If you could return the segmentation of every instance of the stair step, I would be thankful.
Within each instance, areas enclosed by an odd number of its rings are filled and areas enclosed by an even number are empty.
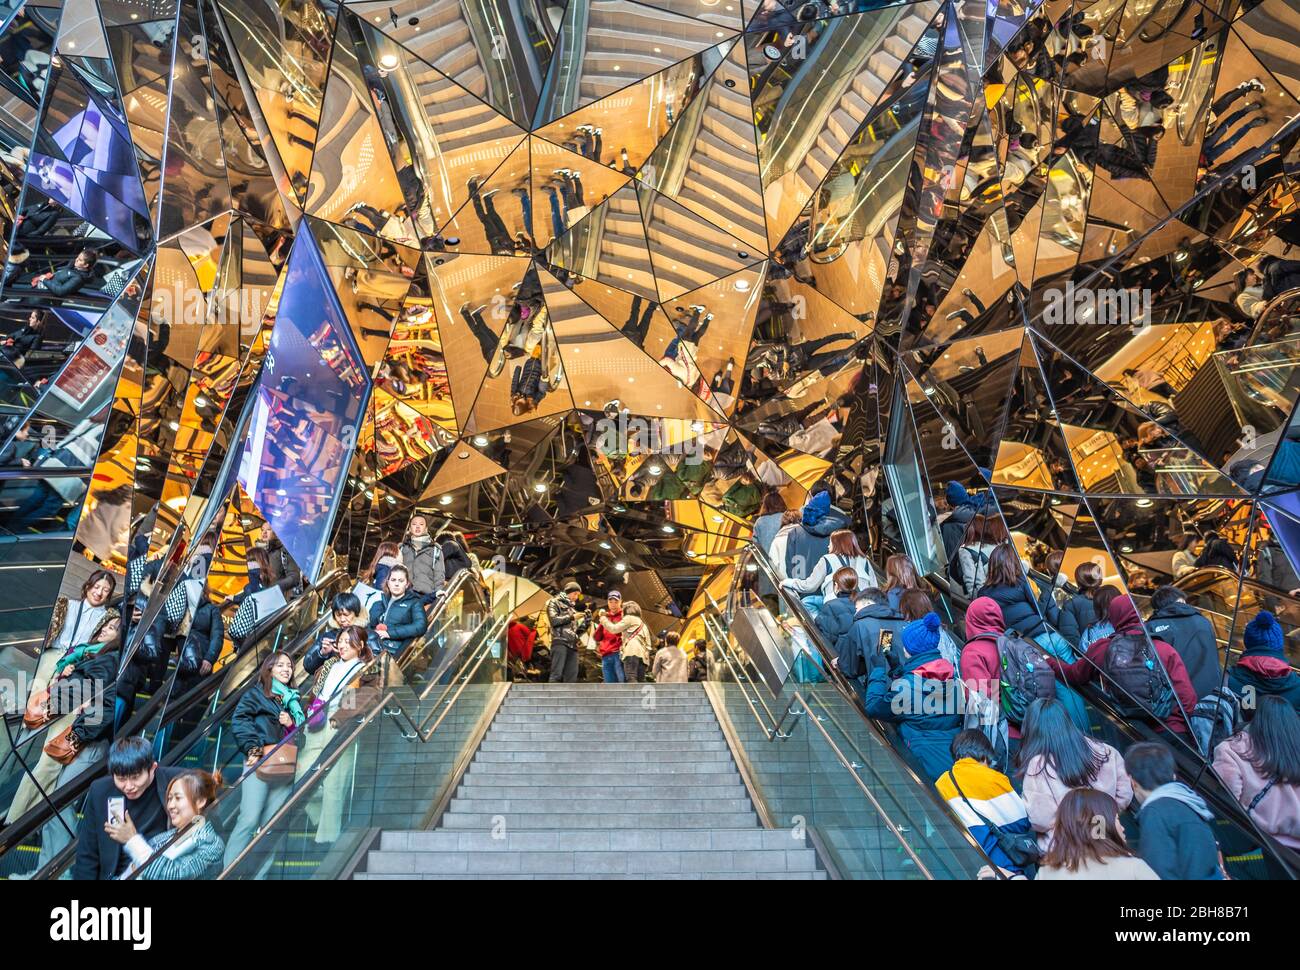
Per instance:
[[[488,831],[459,831],[455,830],[383,832],[378,851],[390,852],[473,851],[665,851],[804,850],[808,846],[786,829],[739,828],[602,830],[596,829],[524,831],[513,830],[507,825],[500,836]]]
[[[813,871],[816,867],[812,849],[772,850],[546,851],[503,850],[499,851],[399,852],[370,851],[367,861],[367,871],[377,873],[467,873],[552,874],[730,872],[737,876],[763,872]]]
[[[475,812],[463,810],[446,813],[438,831],[451,830],[488,831],[499,825],[512,832],[587,829],[632,830],[668,829],[679,831],[712,825],[734,828],[747,827],[759,830],[757,818],[748,807],[743,811],[707,813],[701,810],[673,813],[639,811],[595,814],[574,812],[571,805],[568,811],[540,812]]]
[[[597,786],[613,789],[629,787],[647,788],[651,783],[668,785],[675,788],[689,786],[694,789],[736,784],[740,782],[737,771],[660,773],[576,773],[551,771],[522,774],[514,771],[492,772],[475,767],[465,774],[465,783],[490,787],[532,787],[549,789],[552,785],[568,788]]]
[[[738,782],[732,785],[716,786],[661,786],[655,785],[608,787],[600,785],[578,786],[548,786],[537,791],[543,792],[548,799],[591,803],[592,810],[599,810],[600,805],[609,801],[629,802],[646,801],[652,802],[724,799],[744,800],[747,796],[744,787]],[[467,779],[462,784],[458,794],[465,799],[487,800],[499,799],[504,801],[525,796],[530,792],[515,786],[495,786]]]
[[[659,800],[615,798],[602,800],[601,811],[612,815],[696,812],[707,813],[712,812],[733,813],[753,810],[747,797],[736,798]],[[514,814],[523,813],[556,814],[570,812],[575,808],[587,810],[588,804],[575,804],[573,799],[561,798],[557,799],[530,797],[521,792],[517,798],[482,799],[456,796],[451,800],[450,811],[480,814]]]
[[[537,740],[522,739],[518,741],[500,740],[484,740],[479,749],[484,752],[523,752],[556,753],[570,751],[601,753],[619,752],[657,754],[662,750],[662,746],[653,739],[616,741],[583,740],[552,742]],[[725,740],[691,742],[691,752],[727,752]]]
[[[521,750],[504,747],[499,750],[480,750],[475,757],[475,763],[543,763],[552,764],[575,763],[589,764],[598,759],[595,752],[573,745],[559,745],[558,750],[548,751],[531,749]],[[606,753],[617,753],[617,759],[606,759],[603,763],[639,764],[644,762],[659,763],[672,763],[681,761],[732,764],[730,751],[712,749],[704,751],[652,750],[641,749]]]
[[[533,881],[543,879],[549,881],[576,881],[709,880],[735,880],[741,876],[734,872],[697,873],[692,872],[678,873],[545,873],[541,874],[497,873],[484,874],[464,873],[355,873],[353,879],[369,881],[409,881],[415,879],[423,881],[463,881],[469,879],[489,879],[493,881]],[[745,874],[743,878],[754,880],[807,881],[824,881],[829,878],[823,870],[804,871],[764,872]]]

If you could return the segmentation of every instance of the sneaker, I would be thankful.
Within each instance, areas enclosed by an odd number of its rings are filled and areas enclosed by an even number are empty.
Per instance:
[[[1265,85],[1257,78],[1251,78],[1237,86],[1238,90],[1255,90],[1263,93],[1266,89]]]

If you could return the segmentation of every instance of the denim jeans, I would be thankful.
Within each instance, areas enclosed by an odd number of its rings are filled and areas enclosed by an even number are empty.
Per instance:
[[[604,683],[625,683],[625,674],[620,653],[610,653],[601,658]]]

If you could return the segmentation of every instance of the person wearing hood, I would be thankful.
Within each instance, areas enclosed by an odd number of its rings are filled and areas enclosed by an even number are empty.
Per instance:
[[[966,640],[960,655],[960,670],[962,683],[967,691],[976,691],[992,702],[992,709],[1000,712],[1001,662],[997,642],[1006,629],[1001,609],[995,600],[988,597],[977,597],[968,606],[965,618]],[[1021,734],[1019,726],[1007,720],[1008,756],[1013,762],[1020,744]]]
[[[1255,715],[1245,729],[1218,744],[1215,750],[1213,766],[1220,779],[1260,829],[1291,849],[1300,850],[1300,716],[1282,697],[1264,696],[1259,699]]]
[[[1247,624],[1243,633],[1243,650],[1236,664],[1228,669],[1228,686],[1240,696],[1246,696],[1248,692],[1258,696],[1279,695],[1300,713],[1300,677],[1292,668],[1284,652],[1285,642],[1284,631],[1271,612],[1262,611]],[[1252,712],[1246,710],[1247,720]]]
[[[1157,741],[1134,744],[1125,755],[1125,767],[1130,777],[1135,796],[1140,805],[1138,813],[1139,833],[1137,853],[1163,880],[1216,880],[1224,878],[1220,867],[1218,847],[1211,824],[1214,815],[1202,798],[1184,783],[1176,781],[1175,760],[1169,748]]]
[[[953,766],[952,743],[962,727],[962,717],[952,692],[955,685],[955,670],[939,653],[940,617],[933,612],[901,629],[889,653],[898,656],[899,670],[891,684],[885,660],[877,661],[869,672],[865,703],[866,713],[871,717],[899,724],[904,743],[916,758],[929,783],[933,784]]]
[[[784,578],[802,580],[808,577],[819,560],[829,552],[831,533],[850,527],[850,520],[847,514],[832,505],[830,493],[824,490],[812,496],[803,508],[799,524],[786,536],[784,562]]]
[[[1049,658],[1051,665],[1068,685],[1080,686],[1100,677],[1105,668],[1107,652],[1111,643],[1120,636],[1146,636],[1142,623],[1130,595],[1115,597],[1109,608],[1109,620],[1116,632],[1113,636],[1100,639],[1091,644],[1083,658],[1069,665],[1054,657]],[[1163,722],[1166,728],[1178,734],[1186,734],[1188,730],[1186,717],[1196,706],[1198,698],[1182,659],[1172,646],[1163,640],[1152,637],[1150,642],[1174,692],[1174,702]]]
[[[1153,638],[1158,637],[1171,645],[1182,659],[1198,699],[1206,697],[1220,687],[1222,679],[1217,641],[1213,624],[1194,607],[1187,603],[1185,593],[1176,587],[1165,584],[1156,590],[1151,599],[1152,612],[1146,623],[1147,628]]]
[[[868,673],[878,663],[883,663],[883,649],[889,646],[892,639],[906,624],[901,615],[889,605],[886,594],[877,587],[869,587],[859,591],[855,600],[856,612],[847,634],[839,641],[840,649],[836,661],[837,668],[856,688],[860,697],[865,697]]]
[[[407,646],[426,632],[428,621],[418,593],[409,587],[409,574],[405,566],[394,566],[390,571],[382,596],[372,604],[370,614],[370,627],[378,637],[379,644],[384,651],[395,656],[400,654]]]

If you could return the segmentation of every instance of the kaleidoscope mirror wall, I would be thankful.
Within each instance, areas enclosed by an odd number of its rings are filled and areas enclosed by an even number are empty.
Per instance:
[[[946,564],[939,523],[949,500],[982,493],[1042,573],[1100,561],[1108,580],[1138,593],[1178,578],[1217,616],[1224,642],[1237,639],[1236,610],[1273,605],[1300,655],[1300,496],[1300,332],[1296,37],[1300,2],[937,0],[901,3],[750,0],[403,0],[345,3],[250,0],[31,0],[0,7],[0,208],[6,257],[0,301],[0,664],[29,666],[59,595],[75,592],[96,567],[124,576],[134,556],[163,563],[151,601],[158,610],[194,549],[212,549],[214,591],[237,591],[248,550],[265,525],[310,580],[339,567],[357,573],[418,508],[464,532],[482,561],[552,588],[564,576],[632,585],[666,624],[690,618],[727,577],[770,492],[793,508],[824,489],[858,520],[878,561],[899,550],[933,573]]]

